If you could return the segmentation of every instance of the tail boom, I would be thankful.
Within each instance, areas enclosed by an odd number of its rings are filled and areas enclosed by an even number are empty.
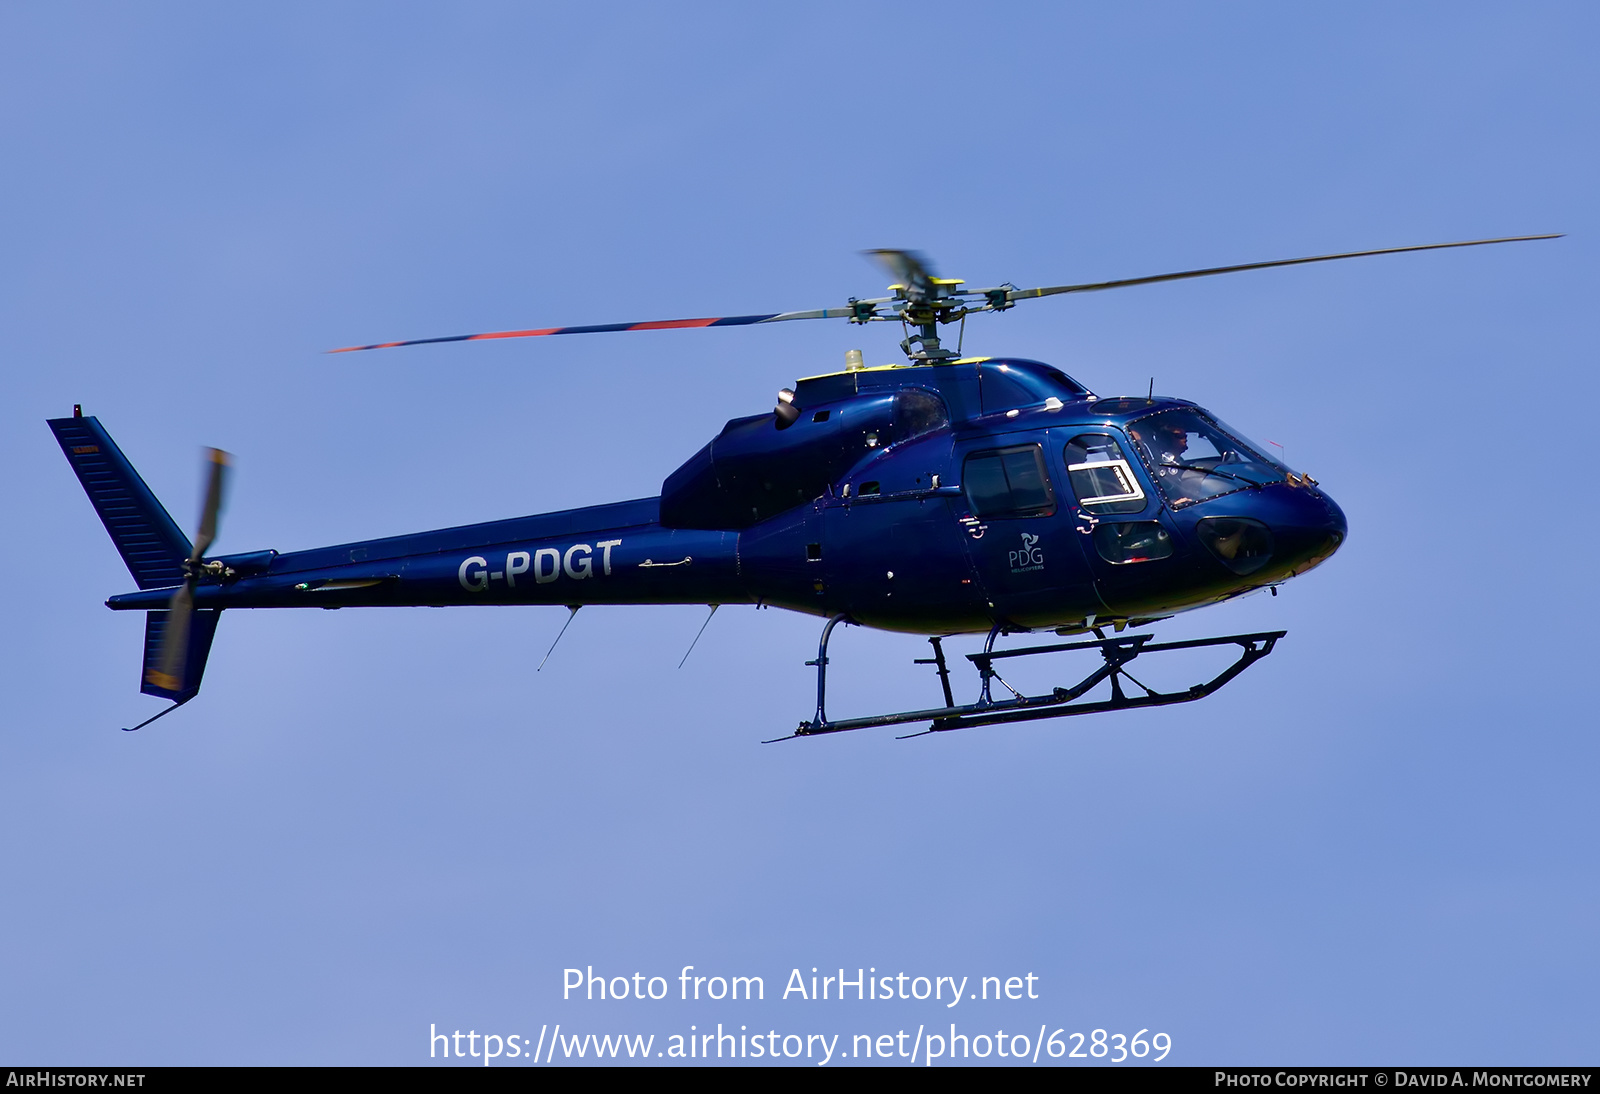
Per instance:
[[[249,577],[201,583],[193,592],[196,608],[260,608],[384,606],[652,604],[701,604],[744,598],[738,573],[737,532],[663,528],[653,520],[602,527],[572,527],[563,534],[539,536],[561,513],[311,551],[277,554],[265,571]],[[112,597],[107,606],[125,610],[163,607],[172,590],[149,590]],[[654,505],[621,503],[632,512],[608,515],[638,517]],[[409,553],[423,543],[439,548],[425,553]]]

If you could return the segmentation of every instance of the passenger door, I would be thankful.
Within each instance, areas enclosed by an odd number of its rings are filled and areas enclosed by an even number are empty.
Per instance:
[[[1096,603],[1083,557],[1062,499],[1050,474],[1046,452],[1048,433],[1014,435],[970,441],[958,446],[962,493],[952,503],[971,563],[995,619],[1024,627],[1056,626],[1095,610]]]

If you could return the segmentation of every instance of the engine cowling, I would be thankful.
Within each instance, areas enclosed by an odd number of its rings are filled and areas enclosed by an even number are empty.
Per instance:
[[[661,492],[660,521],[667,528],[742,529],[820,496],[871,451],[948,423],[948,415],[939,396],[921,389],[903,389],[897,392],[872,392],[816,405],[803,405],[786,426],[777,412],[730,420],[720,434],[669,476]]]

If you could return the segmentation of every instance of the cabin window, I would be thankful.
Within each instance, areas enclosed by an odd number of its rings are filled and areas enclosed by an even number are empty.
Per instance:
[[[963,468],[963,490],[974,515],[981,518],[1050,516],[1055,512],[1055,499],[1045,467],[1041,446],[1036,443],[994,451],[974,453],[966,458]]]
[[[1070,483],[1081,507],[1093,514],[1122,514],[1140,512],[1146,507],[1146,496],[1125,455],[1113,437],[1108,434],[1084,434],[1074,438],[1065,448],[1065,457]]]
[[[1270,530],[1264,523],[1248,518],[1204,518],[1196,524],[1196,534],[1209,551],[1234,573],[1248,575],[1265,567],[1272,559],[1275,544]]]
[[[895,398],[895,435],[898,440],[904,440],[945,427],[949,424],[949,415],[943,400],[932,392],[916,388],[904,389]]]
[[[1125,523],[1100,523],[1095,526],[1092,537],[1097,551],[1104,560],[1114,565],[1120,565],[1157,560],[1168,557],[1174,552],[1169,532],[1157,521],[1144,521]]]

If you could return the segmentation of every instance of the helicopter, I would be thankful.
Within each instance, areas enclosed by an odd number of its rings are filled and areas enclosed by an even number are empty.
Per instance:
[[[811,311],[503,331],[345,347],[335,353],[484,339],[754,325],[808,319],[901,323],[905,362],[868,368],[861,350],[848,351],[844,369],[804,378],[779,391],[772,411],[734,419],[664,480],[660,496],[299,551],[260,550],[211,557],[230,466],[228,454],[213,448],[197,536],[186,537],[97,419],[81,412],[47,422],[139,589],[108,598],[107,607],[147,613],[140,691],[172,704],[127,731],[141,729],[196,697],[221,613],[227,609],[498,604],[561,605],[573,616],[587,604],[748,604],[821,616],[815,712],[782,740],[874,727],[927,723],[920,735],[974,727],[1191,702],[1207,697],[1274,650],[1284,630],[1157,643],[1147,627],[1175,615],[1283,584],[1331,558],[1349,534],[1345,515],[1321,485],[1190,400],[1154,395],[1102,397],[1055,366],[1021,358],[962,356],[965,320],[1027,300],[1350,258],[1557,238],[1554,234],[1416,245],[1224,266],[1110,281],[1020,289],[1009,283],[976,290],[935,274],[924,256],[904,249],[867,251],[895,278],[888,295]],[[825,712],[829,639],[840,623],[927,636],[943,702],[921,709],[834,720]],[[1144,685],[1128,669],[1137,659],[1208,647],[1233,648],[1235,659],[1219,673],[1186,689],[1165,692]],[[1000,671],[1018,658],[1086,654],[1093,668],[1074,683],[1029,695],[1008,683]],[[943,639],[986,634],[981,652],[964,655],[978,674],[977,699],[957,702]],[[1039,632],[1072,640],[997,650],[1000,637]],[[952,350],[938,332],[954,323],[961,332]]]

